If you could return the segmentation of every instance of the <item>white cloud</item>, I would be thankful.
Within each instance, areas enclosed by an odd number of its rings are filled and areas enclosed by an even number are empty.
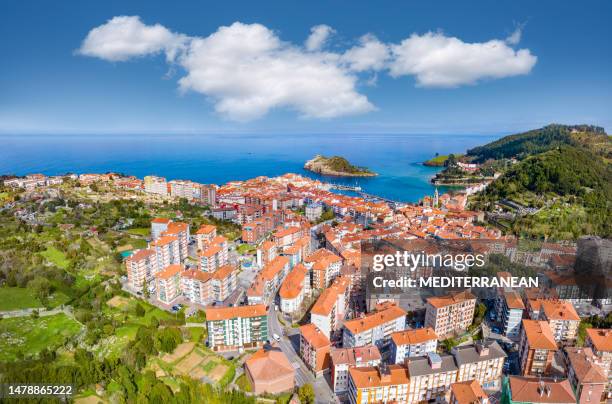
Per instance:
[[[322,49],[325,43],[330,36],[336,32],[329,26],[322,24],[323,25],[318,25],[311,28],[311,33],[305,42],[305,46],[307,50],[312,51],[316,51]]]
[[[518,24],[512,34],[508,36],[505,40],[506,43],[512,46],[515,46],[519,44],[521,40],[522,36],[522,31],[524,27],[525,24]]]
[[[173,33],[161,25],[144,25],[138,16],[117,16],[102,25],[91,30],[83,42],[78,52],[83,55],[95,57],[110,61],[124,61],[130,58],[165,52],[171,61],[184,44],[188,38],[183,35]]]
[[[281,41],[274,33],[262,25],[235,23],[228,27],[222,27],[210,36],[193,40],[189,49],[178,61],[188,73],[179,82],[182,89],[196,91],[213,97],[217,111],[233,120],[245,121],[257,118],[278,107],[286,107],[296,110],[305,117],[328,118],[371,111],[373,107],[364,95],[358,93],[355,89],[357,78],[336,64],[336,55],[318,52],[305,52],[301,49]]]
[[[385,66],[386,61],[389,57],[389,47],[385,44],[381,42],[374,36],[370,34],[360,37],[360,44],[346,51],[342,56],[342,62],[348,64],[351,70],[359,72],[370,70],[382,70]]]
[[[455,37],[447,37],[440,33],[429,32],[423,35],[414,34],[397,45],[392,45],[393,60],[390,66],[390,72],[393,77],[408,75],[416,76],[417,85],[425,87],[455,87],[467,84],[473,84],[483,79],[501,78],[529,73],[537,60],[528,49],[514,50],[501,40],[492,40],[482,43],[466,43]]]
[[[418,86],[429,87],[453,87],[475,83],[482,79],[493,79],[529,73],[537,59],[528,49],[514,50],[510,45],[521,36],[515,33],[505,40],[493,40],[482,43],[468,43],[439,33],[415,34],[397,44],[385,44],[370,34],[362,36],[357,45],[343,52],[322,51],[323,47],[334,30],[326,25],[314,26],[304,46],[282,41],[275,32],[260,24],[245,24],[237,22],[229,26],[223,26],[207,37],[191,37],[173,32],[160,25],[144,25],[138,16],[118,16],[91,30],[83,41],[78,53],[111,61],[121,61],[153,54],[164,54],[172,70],[185,70],[179,81],[180,90],[202,93],[212,101],[217,112],[233,120],[246,121],[258,118],[277,108],[287,108],[296,111],[303,117],[316,118],[329,118],[364,113],[375,109],[366,96],[357,91],[358,84],[375,85],[378,72],[386,72],[395,77],[414,75]]]

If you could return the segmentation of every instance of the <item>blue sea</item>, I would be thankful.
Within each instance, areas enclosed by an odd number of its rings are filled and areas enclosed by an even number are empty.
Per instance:
[[[374,134],[362,135],[350,134],[324,135],[320,134],[290,135],[247,135],[225,134],[221,135],[0,135],[0,173],[21,175],[37,172],[53,175],[69,172],[83,173],[88,172],[100,173],[112,171],[141,177],[151,174],[163,176],[169,179],[187,179],[203,183],[222,184],[231,180],[242,180],[262,175],[275,176],[289,172],[301,174],[329,182],[361,186],[365,192],[398,201],[415,202],[424,196],[433,194],[434,188],[428,181],[440,169],[423,166],[422,162],[436,154],[463,153],[469,148],[495,140],[502,135],[428,135]],[[353,164],[368,167],[380,175],[370,178],[345,178],[323,177],[304,170],[303,163],[317,154],[344,156]]]

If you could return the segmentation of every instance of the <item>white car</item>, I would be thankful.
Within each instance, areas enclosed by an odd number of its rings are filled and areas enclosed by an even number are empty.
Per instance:
[[[278,334],[274,333],[273,335],[274,341],[275,339],[278,343],[280,340],[280,336]]]

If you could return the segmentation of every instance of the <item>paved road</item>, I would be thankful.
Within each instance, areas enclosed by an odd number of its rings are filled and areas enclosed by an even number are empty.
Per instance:
[[[291,329],[289,332],[290,335],[285,335],[283,328],[278,320],[277,313],[272,303],[268,312],[268,329],[269,335],[272,341],[274,333],[281,336],[279,344],[281,349],[295,369],[296,384],[299,386],[309,383],[313,385],[315,391],[316,403],[336,403],[336,398],[324,377],[317,378],[310,372],[297,353],[297,349],[299,349],[299,333],[297,329]]]

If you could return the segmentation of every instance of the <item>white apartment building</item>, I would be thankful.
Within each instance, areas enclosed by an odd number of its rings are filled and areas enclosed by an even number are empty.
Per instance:
[[[156,286],[156,293],[158,300],[166,304],[170,304],[181,295],[180,275],[183,269],[181,265],[175,264],[167,267],[155,274]]]
[[[210,307],[205,310],[207,325],[209,347],[214,351],[231,351],[243,348],[247,349],[261,347],[269,339],[267,325],[267,313],[265,305],[255,305],[253,306],[219,307]]]
[[[167,183],[170,187],[170,195],[174,197],[187,199],[191,201],[192,200],[200,197],[200,188],[199,184],[190,181],[182,180],[173,180]]]
[[[162,236],[149,244],[149,248],[153,249],[156,253],[159,267],[164,268],[174,264],[180,264],[180,254],[179,241],[176,236]]]
[[[379,349],[373,345],[350,348],[332,348],[330,352],[331,362],[331,380],[334,393],[342,393],[348,390],[349,384],[349,369],[356,367],[369,367],[378,366],[381,362],[381,355]]]
[[[406,403],[408,399],[410,382],[407,368],[399,365],[383,365],[378,367],[355,367],[349,369],[349,400],[351,404],[390,403]]]
[[[349,285],[350,281],[346,278],[337,278],[331,286],[323,291],[311,309],[311,322],[317,326],[326,336],[327,338],[331,338],[332,333],[338,329],[341,322],[345,317],[349,293]]]
[[[280,302],[280,308],[283,313],[288,314],[298,313],[304,300],[304,297],[310,295],[310,284],[308,276],[308,271],[304,265],[298,264],[292,269],[282,282],[279,292]]]
[[[154,276],[160,268],[155,250],[151,249],[143,249],[135,252],[129,257],[125,261],[128,280],[128,285],[134,290],[141,291],[148,281],[152,280]]]
[[[171,219],[165,218],[154,218],[151,222],[151,236],[153,240],[157,240],[161,236],[163,232],[167,231],[168,227],[168,226],[171,222]]]
[[[447,295],[427,298],[426,306],[425,327],[431,327],[440,338],[463,332],[472,324],[476,302],[476,297],[467,291]]]
[[[435,333],[432,328],[427,327],[418,329],[399,331],[391,334],[391,355],[394,363],[399,364],[404,363],[407,358],[422,356],[436,352],[438,343],[438,337]]]
[[[571,302],[567,301],[552,299],[540,299],[541,305],[539,316],[540,319],[548,322],[556,342],[571,343],[576,339],[578,329],[580,322],[580,318]]]
[[[406,312],[398,306],[391,304],[387,304],[380,307],[375,312],[367,314],[365,317],[352,319],[344,322],[343,333],[343,347],[354,347],[374,344],[380,346],[388,341],[392,333],[402,331],[406,328]]]
[[[144,186],[145,192],[164,196],[168,196],[168,184],[165,178],[161,177],[153,176],[144,176]]]
[[[477,344],[460,346],[453,348],[452,354],[458,367],[458,381],[477,380],[484,389],[494,389],[501,387],[502,369],[507,355],[496,341],[487,341]]]
[[[525,310],[525,306],[518,292],[514,291],[503,292],[503,296],[501,308],[501,317],[503,325],[503,331],[504,335],[511,339],[518,339],[520,336],[520,329],[524,311]]]

